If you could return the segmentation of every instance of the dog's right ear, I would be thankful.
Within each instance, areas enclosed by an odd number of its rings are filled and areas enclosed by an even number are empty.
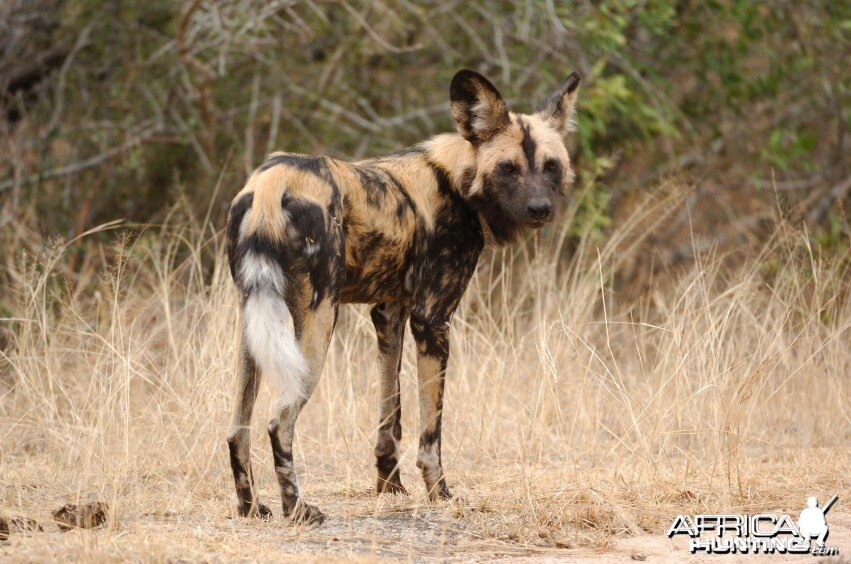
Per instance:
[[[451,113],[456,123],[456,127],[461,135],[475,146],[481,145],[510,124],[510,120],[507,107],[505,102],[495,87],[484,77],[475,71],[463,69],[453,77],[450,87]]]
[[[538,114],[550,127],[563,136],[569,131],[573,130],[573,122],[580,79],[578,73],[572,72],[558,88],[538,106]]]

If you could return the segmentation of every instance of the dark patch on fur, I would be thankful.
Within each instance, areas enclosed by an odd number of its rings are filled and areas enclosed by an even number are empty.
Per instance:
[[[402,483],[397,458],[389,456],[378,456],[376,460],[377,474],[376,487],[377,493],[407,493]]]
[[[399,319],[394,315],[395,311],[387,307],[387,304],[383,303],[377,305],[370,310],[370,316],[376,331],[378,347],[380,354],[387,355],[394,353],[400,345],[401,337],[395,332],[399,324]]]
[[[376,160],[380,161],[384,161],[389,160],[400,157],[403,157],[411,155],[421,155],[426,153],[425,149],[420,145],[413,145],[388,154],[388,155],[380,157]]]
[[[297,275],[305,275],[309,278],[313,293],[308,307],[315,310],[324,299],[329,296],[334,280],[334,268],[337,261],[339,248],[331,238],[332,231],[322,207],[313,202],[291,196],[286,193],[281,205],[288,215],[287,230],[287,244],[290,261],[289,267]]]
[[[418,316],[412,316],[410,322],[411,331],[414,337],[417,342],[419,351],[423,354],[440,358],[448,356],[448,320],[443,323],[435,322],[431,320],[425,320]]]
[[[227,441],[230,455],[230,461],[236,487],[238,503],[237,510],[240,516],[247,517],[254,516],[265,519],[272,516],[272,512],[264,505],[256,500],[254,493],[254,481],[250,469],[246,469],[239,459],[238,452],[238,444],[236,438],[232,438]],[[247,484],[243,487],[242,483]]]
[[[556,165],[553,170],[544,170],[547,180],[552,190],[560,195],[565,196],[564,187],[564,179],[563,177],[564,173],[562,165],[558,160],[554,159]]]
[[[391,171],[385,171],[388,180],[396,189],[396,194],[398,199],[396,212],[399,219],[409,210],[414,214],[416,211],[416,206],[408,191],[398,179]]]
[[[235,439],[228,439],[228,443],[230,458],[231,469],[235,480],[239,480],[243,478],[248,481],[249,477],[248,473],[238,458],[238,446]],[[238,491],[241,497],[246,498],[242,495],[247,490],[238,488]],[[247,491],[247,497],[251,497],[251,492],[249,488]]]
[[[377,460],[376,464],[380,476],[388,477],[393,473],[398,471],[397,467],[398,461],[395,443],[390,435],[381,435],[378,440],[374,452]]]
[[[485,175],[483,182],[484,186],[482,191],[468,198],[469,204],[478,212],[490,231],[496,245],[505,245],[517,240],[522,230],[522,225],[514,221],[509,215],[500,201],[498,192],[502,190],[507,192],[513,188],[514,181],[505,179],[498,175]]]
[[[462,173],[459,189],[460,193],[465,196],[469,194],[472,185],[475,180],[477,172],[475,168],[468,168]]]
[[[270,431],[270,440],[272,444],[273,455],[274,463],[276,468],[292,468],[293,461],[293,457],[291,452],[284,450],[277,435],[277,431]]]
[[[232,274],[237,285],[246,296],[257,290],[254,283],[249,283],[243,279],[239,267],[248,253],[252,252],[267,257],[279,265],[285,274],[291,271],[290,249],[286,243],[276,242],[260,234],[255,233],[241,239],[229,255],[229,259],[232,264]]]
[[[427,447],[436,443],[439,443],[441,435],[441,418],[437,418],[435,429],[423,432],[420,438],[420,447]],[[439,403],[438,410],[442,410],[442,394]]]
[[[535,155],[537,145],[531,134],[529,124],[522,118],[518,118],[518,120],[522,133],[521,147],[526,158],[529,172],[533,172],[536,170]]]
[[[357,165],[351,165],[365,193],[367,203],[374,207],[381,207],[387,194],[387,185],[379,170],[370,167]]]
[[[434,175],[437,182],[439,193],[447,197],[452,197],[456,192],[453,188],[448,171],[434,161],[428,160],[427,164]],[[454,202],[464,206],[464,200],[459,199]],[[473,178],[475,178],[475,171],[472,171]]]
[[[376,466],[380,477],[382,477],[385,481],[393,474],[398,474],[398,460],[396,457],[394,449],[394,454],[390,455],[378,455],[376,458]]]
[[[414,257],[414,241],[407,242],[401,249],[397,242],[391,241],[383,232],[370,230],[362,225],[359,240],[359,247],[350,249],[351,260],[347,265],[345,277],[345,285],[342,291],[342,301],[349,303],[374,303],[408,298],[409,294],[405,287],[405,275]]]
[[[237,279],[239,260],[237,249],[239,242],[239,231],[245,214],[252,206],[254,193],[247,193],[240,197],[232,203],[230,208],[227,229],[227,247],[230,271],[234,280]]]
[[[272,449],[274,464],[279,485],[281,491],[283,508],[285,514],[290,516],[298,501],[298,490],[297,485],[288,477],[283,474],[289,472],[294,473],[294,469],[292,452],[284,449],[279,438],[278,433],[280,426],[275,419],[268,425],[268,432]]]
[[[308,155],[289,154],[271,155],[257,170],[257,172],[263,172],[275,166],[282,165],[300,170],[300,171],[309,172],[320,178],[324,178],[322,173],[327,166],[324,157]]]

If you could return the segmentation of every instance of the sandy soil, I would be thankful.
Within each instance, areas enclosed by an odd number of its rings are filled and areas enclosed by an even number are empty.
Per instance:
[[[428,561],[445,559],[466,561],[531,560],[597,562],[640,561],[657,562],[729,562],[752,561],[755,557],[697,556],[688,553],[686,538],[680,537],[670,541],[661,530],[647,535],[614,537],[605,548],[573,547],[545,539],[529,544],[503,539],[486,538],[474,533],[463,513],[477,510],[456,505],[440,506],[418,505],[400,496],[377,502],[364,499],[326,504],[329,520],[321,527],[296,527],[278,517],[268,522],[236,518],[230,515],[208,517],[198,513],[155,513],[116,519],[108,529],[61,532],[54,524],[45,524],[43,532],[13,532],[9,540],[0,545],[0,558],[4,561],[42,561],[49,560],[94,561],[139,560],[148,561],[208,561],[305,559],[398,560]],[[845,562],[851,547],[851,513],[831,512],[829,545],[841,548],[839,558],[818,558],[824,562]],[[813,561],[813,556],[762,556],[758,559],[774,562]]]

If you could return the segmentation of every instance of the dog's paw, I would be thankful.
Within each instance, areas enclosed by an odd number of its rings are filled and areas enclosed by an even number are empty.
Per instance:
[[[252,504],[246,503],[242,503],[237,506],[237,511],[240,516],[243,517],[257,518],[263,520],[271,519],[273,515],[271,510],[266,506],[258,501]]]
[[[442,479],[429,490],[428,495],[431,502],[438,502],[452,500],[453,496],[445,482]]]
[[[398,474],[395,474],[386,479],[379,477],[376,484],[376,491],[379,495],[384,493],[395,494],[403,494],[407,495],[408,493],[406,489],[401,482]]]
[[[299,501],[291,515],[292,520],[298,524],[314,525],[318,526],[325,522],[327,516],[316,506]]]

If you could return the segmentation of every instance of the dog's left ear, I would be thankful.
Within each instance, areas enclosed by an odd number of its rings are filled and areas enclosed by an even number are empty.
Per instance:
[[[537,113],[546,123],[560,134],[564,135],[569,131],[573,130],[572,121],[574,114],[576,101],[578,97],[578,89],[580,78],[576,72],[572,72],[557,89],[550,94],[537,108]]]
[[[450,87],[451,113],[456,123],[457,129],[463,137],[474,145],[478,146],[489,140],[510,124],[508,109],[502,97],[495,87],[483,76],[473,70],[463,69],[453,77]]]

